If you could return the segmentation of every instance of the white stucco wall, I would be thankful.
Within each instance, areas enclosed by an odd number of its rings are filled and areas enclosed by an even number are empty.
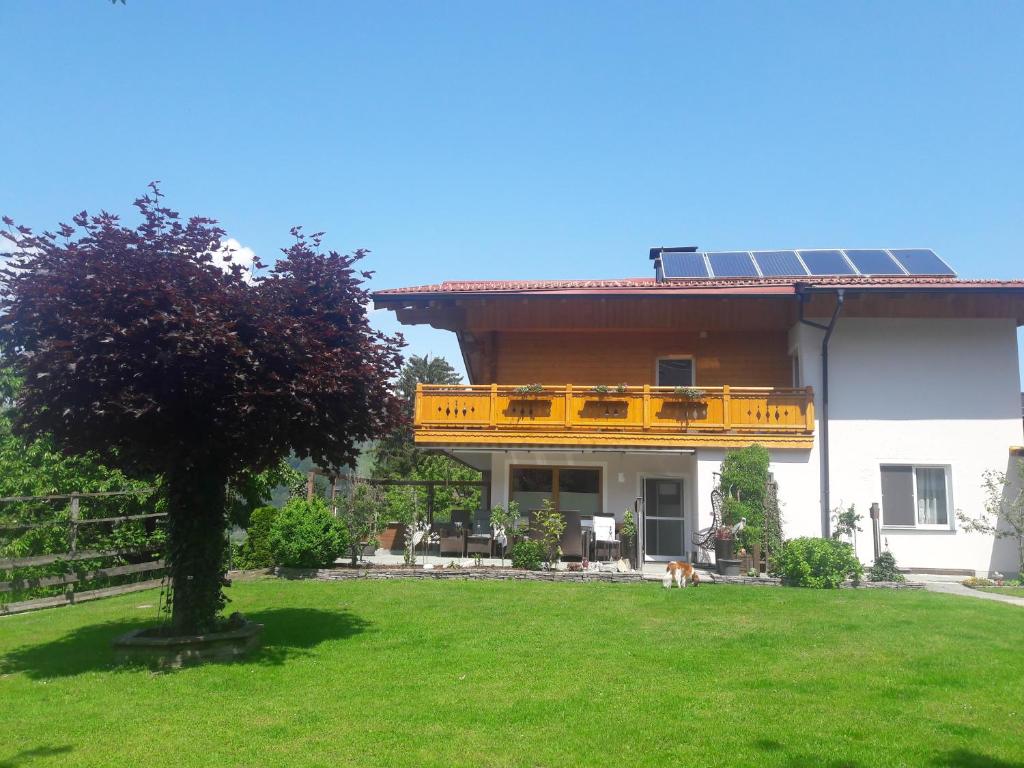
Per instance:
[[[873,556],[868,510],[872,502],[882,502],[880,464],[935,464],[948,466],[951,473],[951,509],[974,515],[983,508],[982,473],[987,469],[1007,469],[1009,447],[1023,442],[1015,323],[1011,320],[937,319],[872,319],[840,318],[830,346],[831,507],[855,505],[865,517],[858,539],[858,555],[868,564]],[[981,574],[1016,571],[1016,561],[1010,544],[979,535],[962,532],[954,518],[946,531],[883,528],[882,535],[901,567],[971,569]],[[821,331],[801,325],[790,334],[800,358],[803,383],[815,387],[819,418],[821,414]]]

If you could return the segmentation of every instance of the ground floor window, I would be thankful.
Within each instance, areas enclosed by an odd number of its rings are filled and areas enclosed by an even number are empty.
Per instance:
[[[601,468],[588,468],[512,466],[510,478],[510,499],[519,503],[522,514],[525,518],[531,512],[542,508],[544,499],[550,499],[558,510],[576,512],[583,516],[601,515]]]
[[[902,527],[949,528],[949,472],[947,466],[881,465],[882,489],[882,516],[884,525]]]

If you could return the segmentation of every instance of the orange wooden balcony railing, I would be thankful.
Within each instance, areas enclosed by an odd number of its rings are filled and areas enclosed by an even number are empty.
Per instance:
[[[808,448],[814,443],[814,401],[812,388],[728,387],[675,388],[669,387],[596,387],[577,385],[418,385],[414,421],[416,443],[427,445],[484,445],[649,446],[672,447],[705,446],[738,447],[758,442],[770,447]]]

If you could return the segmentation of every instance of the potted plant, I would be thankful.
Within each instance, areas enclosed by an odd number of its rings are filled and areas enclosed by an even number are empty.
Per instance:
[[[740,576],[740,560],[733,557],[735,538],[734,528],[723,526],[716,529],[715,540],[715,546],[716,566],[719,574],[729,576]]]
[[[703,402],[705,398],[704,391],[700,388],[689,386],[677,386],[673,388],[673,395],[692,402]]]
[[[544,386],[538,382],[519,386],[513,388],[512,393],[517,396],[527,396],[544,394]]]

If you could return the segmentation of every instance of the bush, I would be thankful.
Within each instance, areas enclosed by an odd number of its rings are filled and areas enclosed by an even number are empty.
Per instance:
[[[233,557],[234,567],[244,569],[266,568],[274,565],[274,560],[269,541],[272,524],[278,513],[278,508],[271,506],[263,506],[255,508],[250,514],[249,525],[247,529],[247,539],[236,550]]]
[[[739,532],[738,537],[741,545],[749,551],[762,542],[765,520],[765,499],[769,475],[770,456],[768,450],[759,444],[753,444],[742,449],[728,451],[721,465],[720,485],[724,498],[724,522],[728,525],[733,525],[746,518],[745,528]]]
[[[850,544],[830,539],[803,537],[785,542],[775,565],[776,572],[786,585],[816,588],[837,588],[846,578],[850,578],[856,583],[863,573],[863,569]]]
[[[274,563],[280,566],[309,568],[328,567],[346,551],[347,537],[344,527],[331,513],[325,502],[318,497],[309,502],[303,499],[292,499],[275,516],[270,527],[269,544]]]
[[[514,568],[529,570],[540,570],[545,554],[545,550],[544,546],[541,542],[527,539],[515,543],[510,551],[511,562]]]
[[[891,552],[884,550],[876,559],[872,567],[868,569],[868,579],[873,582],[904,582],[905,578],[903,574],[898,571],[895,559]]]

